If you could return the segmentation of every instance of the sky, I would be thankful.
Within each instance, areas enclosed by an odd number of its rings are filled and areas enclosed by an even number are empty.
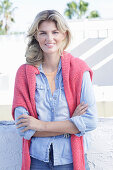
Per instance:
[[[26,32],[32,23],[34,19],[38,12],[42,11],[43,10],[50,9],[54,9],[58,11],[66,18],[64,15],[64,12],[67,6],[66,4],[69,2],[72,2],[72,0],[11,0],[12,3],[13,1],[13,7],[17,7],[14,12],[14,14],[15,24],[12,25],[11,30],[17,32]],[[93,10],[97,10],[99,13],[102,19],[113,19],[113,0],[83,0],[89,3],[89,12]],[[76,0],[77,3],[80,0]]]

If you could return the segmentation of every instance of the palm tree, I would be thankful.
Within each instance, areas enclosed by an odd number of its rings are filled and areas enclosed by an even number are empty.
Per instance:
[[[67,4],[67,8],[64,13],[69,19],[72,19],[72,17],[77,17],[75,18],[79,19],[86,15],[86,13],[88,10],[88,6],[89,6],[88,2],[86,2],[82,0],[80,0],[79,3],[77,3],[74,1],[71,2]],[[90,18],[99,17],[99,15],[97,11],[94,12],[93,10],[88,17],[87,15],[86,18]]]
[[[69,8],[66,9],[64,14],[70,19],[72,19],[72,17],[76,14],[78,16],[77,3],[73,1],[72,2],[67,4],[67,7]]]
[[[88,19],[92,18],[96,18],[100,16],[99,15],[98,11],[94,10],[95,11],[91,11],[89,16],[87,16]]]
[[[13,17],[13,13],[16,8],[12,8],[12,4],[13,6],[12,2],[9,1],[11,0],[1,0],[0,5],[0,33],[3,34],[7,34],[10,28],[11,23],[15,22]]]
[[[84,16],[85,14],[86,13],[88,9],[88,5],[90,5],[88,3],[83,1],[84,0],[80,0],[79,4],[78,4],[79,18],[82,18],[83,14]]]

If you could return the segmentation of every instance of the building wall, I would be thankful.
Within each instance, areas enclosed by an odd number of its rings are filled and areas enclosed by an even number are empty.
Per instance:
[[[87,57],[92,54],[93,55],[91,58],[87,58],[87,62],[92,63],[90,64],[97,62],[96,64],[97,66],[99,61],[96,59],[99,58],[99,54],[102,56],[107,55],[109,50],[111,55],[113,48],[112,49],[113,42],[113,20],[89,20],[85,19],[87,20],[81,20],[74,22],[69,22],[69,25],[72,32],[73,38],[72,42],[68,49],[67,50],[71,52],[74,48],[76,50],[72,51],[74,52],[75,56],[81,57],[83,56]],[[15,77],[17,70],[21,64],[25,63],[25,53],[27,42],[25,35],[9,35],[5,36],[0,36],[0,62],[0,75],[0,120],[11,120],[11,106],[13,99],[14,85]],[[112,106],[113,99],[113,95],[111,95],[113,92],[113,85],[112,83],[109,85],[109,81],[106,81],[105,77],[110,80],[110,82],[113,82],[112,76],[111,73],[113,72],[111,69],[113,64],[113,56],[111,61],[110,59],[111,64],[106,67],[110,70],[109,76],[107,76],[108,72],[105,68],[103,72],[103,70],[96,70],[94,73],[93,79],[95,79],[95,74],[99,75],[97,81],[99,81],[103,80],[101,84],[107,88],[105,88],[100,86],[94,87],[95,94],[97,105],[98,111],[98,115],[102,117],[109,117],[113,116],[113,104]],[[98,54],[97,52],[96,54],[96,58],[93,54],[103,47],[105,50],[104,46],[107,46],[112,40],[111,46],[105,51]],[[97,74],[101,72],[102,74]],[[102,76],[103,74],[103,79],[102,80]],[[106,87],[106,83],[108,83]],[[90,50],[90,53],[86,53],[89,52]]]
[[[112,135],[113,129],[113,119],[107,118],[100,118],[98,124],[98,126],[96,130],[92,131],[92,139],[91,137],[92,144],[88,153],[88,162],[91,170],[113,170],[113,133]],[[21,170],[22,154],[22,139],[18,134],[17,132],[13,121],[0,121],[0,170]]]
[[[105,101],[107,102],[103,101],[99,101],[101,102],[96,102],[97,107],[98,117],[113,117],[113,101]],[[12,117],[11,113],[12,109],[12,106],[10,105],[0,105],[0,121],[6,121],[13,120]]]
[[[97,106],[98,116],[101,117],[113,117],[113,101],[107,101],[109,102],[105,101],[100,101],[102,102],[97,102]]]
[[[22,160],[21,162],[22,155],[21,157],[22,151],[22,140],[20,136],[18,135],[15,127],[14,122],[5,121],[3,122],[4,121],[0,122],[0,170],[22,170],[20,169]]]
[[[113,170],[113,132],[113,119],[107,118],[100,118],[99,121],[97,129],[93,131],[92,136],[92,145],[89,152],[88,153],[88,157],[89,163],[91,170]]]

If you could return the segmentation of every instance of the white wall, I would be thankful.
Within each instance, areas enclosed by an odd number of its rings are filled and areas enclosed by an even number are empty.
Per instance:
[[[91,170],[113,170],[113,119],[104,118],[100,118],[98,124],[98,126],[96,130],[92,131],[92,144],[90,149],[88,153],[88,162]],[[0,122],[0,170],[20,170],[21,164],[22,142],[22,138],[18,135],[13,121],[11,122],[7,122],[9,121],[5,122]]]
[[[20,136],[18,135],[15,127],[14,122],[4,121],[6,122],[0,122],[0,170],[22,170],[20,169],[22,160],[21,162],[22,155],[21,157],[22,149],[22,140]]]
[[[113,170],[113,119],[107,118],[100,118],[99,121],[97,129],[93,131],[92,136],[92,146],[88,154],[89,166],[90,164],[91,170]]]
[[[26,41],[25,35],[10,35],[8,36],[0,36],[0,74],[1,72],[0,76],[0,120],[4,120],[2,119],[1,118],[1,114],[5,107],[6,106],[8,106],[8,113],[6,107],[6,114],[10,114],[13,97],[14,81],[16,72],[18,68],[21,64],[25,63],[25,52],[27,40]],[[73,35],[73,40],[71,45],[68,49],[69,51],[78,44],[84,40],[91,37],[98,38],[102,38],[113,37],[113,20],[95,20],[91,21],[86,19],[87,20],[81,20],[74,22],[70,22],[69,25]],[[113,95],[110,94],[113,92],[113,86],[111,87],[105,87],[107,88],[95,86],[94,88],[96,100],[98,102],[112,102],[113,100]],[[109,116],[109,113],[106,112],[105,114]],[[112,106],[112,104],[110,108],[113,110]],[[112,112],[111,110],[109,111]],[[103,114],[102,112],[101,115]]]

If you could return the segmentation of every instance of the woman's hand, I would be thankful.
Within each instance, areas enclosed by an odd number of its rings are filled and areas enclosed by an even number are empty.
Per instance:
[[[42,131],[41,130],[44,124],[44,122],[37,119],[32,116],[26,115],[22,114],[24,115],[19,116],[18,118],[18,122],[16,123],[17,127],[17,128],[24,127],[26,127],[21,131],[24,132],[30,129],[38,131]]]
[[[72,116],[72,117],[75,116],[79,116],[85,114],[87,109],[88,109],[88,104],[86,104],[83,102],[79,104],[76,108]]]

